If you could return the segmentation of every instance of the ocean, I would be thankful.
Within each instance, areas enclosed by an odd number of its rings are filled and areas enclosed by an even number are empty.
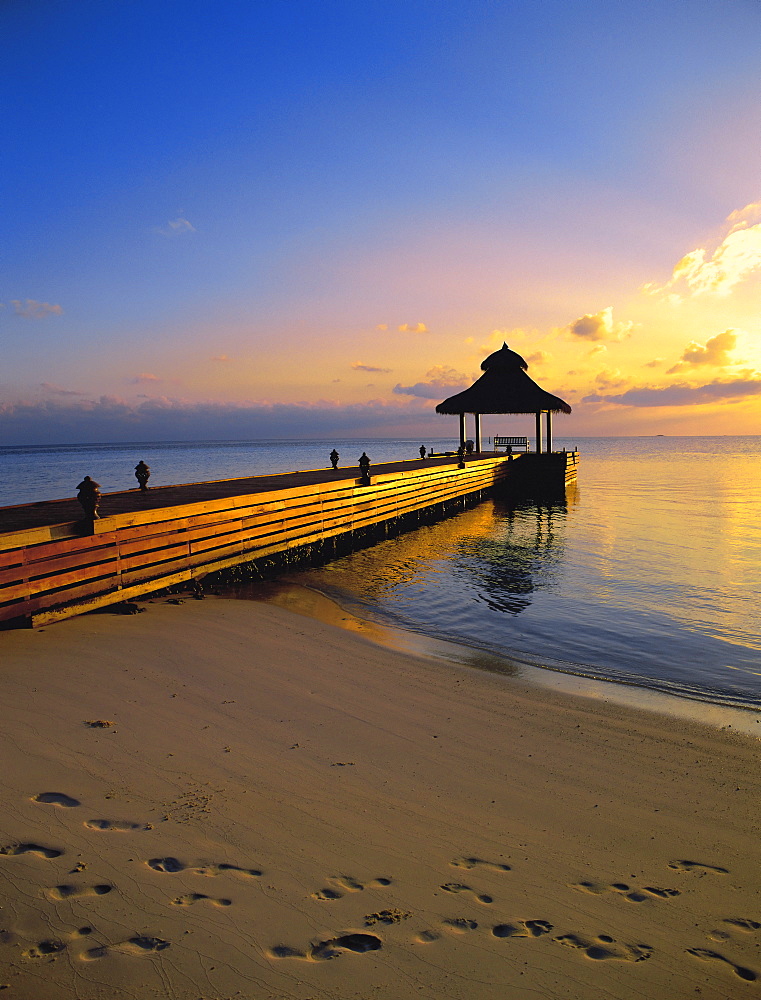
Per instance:
[[[361,618],[439,639],[446,639],[520,663],[723,704],[761,708],[761,437],[702,437],[557,438],[555,447],[579,447],[581,460],[578,484],[567,489],[565,498],[542,502],[492,498],[441,522],[425,526],[299,574],[297,581],[328,595]],[[87,473],[101,483],[104,492],[135,487],[133,467],[142,458],[152,467],[151,486],[326,467],[331,447],[339,449],[342,465],[354,465],[364,449],[374,462],[415,457],[421,442],[438,450],[454,445],[452,439],[429,441],[385,439],[314,442],[200,442],[0,449],[4,473],[0,486],[0,506],[73,495],[76,483]]]

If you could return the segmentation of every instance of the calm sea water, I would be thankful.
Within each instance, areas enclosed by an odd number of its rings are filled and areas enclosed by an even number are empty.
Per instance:
[[[335,598],[361,616],[438,638],[451,639],[527,663],[724,703],[761,706],[761,437],[641,438],[579,440],[581,462],[578,485],[568,489],[563,502],[544,503],[491,500],[448,520],[373,546],[302,575],[301,580]]]
[[[720,702],[761,706],[761,438],[754,437],[558,439],[556,447],[579,445],[582,458],[578,484],[568,489],[564,501],[512,503],[493,498],[457,516],[411,532],[299,575],[299,580],[332,596],[361,616],[437,638],[446,638],[524,662]],[[327,466],[327,453],[335,444],[348,466],[366,449],[374,462],[416,456],[419,440],[301,442],[237,442],[0,449],[4,473],[0,486],[0,505],[73,495],[73,487],[85,473],[94,476],[106,491],[134,487],[133,467],[140,458],[151,464],[156,485]],[[423,442],[439,449],[452,441]]]
[[[430,441],[390,439],[313,441],[309,442],[267,441],[175,442],[54,446],[0,447],[0,507],[75,496],[76,486],[86,474],[99,482],[104,493],[136,488],[134,468],[141,459],[151,467],[150,486],[172,485],[330,467],[329,454],[334,446],[340,453],[342,466],[355,465],[365,449],[373,462],[417,458],[421,443],[439,450],[458,447],[455,438]]]

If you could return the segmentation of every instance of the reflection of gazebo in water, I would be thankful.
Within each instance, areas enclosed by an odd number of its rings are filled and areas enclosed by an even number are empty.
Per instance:
[[[460,418],[460,444],[464,445],[466,436],[465,415],[472,412],[475,422],[475,451],[481,453],[481,414],[515,414],[534,413],[536,418],[536,452],[542,453],[542,439],[541,414],[546,413],[546,452],[552,452],[552,434],[551,413],[571,413],[571,406],[559,397],[544,390],[526,374],[527,362],[503,343],[503,347],[482,361],[481,369],[485,372],[470,388],[448,398],[435,407],[438,414],[458,414]]]

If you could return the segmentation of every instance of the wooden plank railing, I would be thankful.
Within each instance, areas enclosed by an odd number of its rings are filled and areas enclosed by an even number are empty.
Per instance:
[[[233,497],[105,516],[94,522],[94,535],[80,536],[74,523],[41,527],[20,532],[0,533],[0,621],[23,617],[37,625],[101,606],[127,600],[231,566],[345,534],[489,488],[504,477],[509,463],[504,459],[470,460],[462,470],[455,463],[372,476],[369,487],[345,479]]]

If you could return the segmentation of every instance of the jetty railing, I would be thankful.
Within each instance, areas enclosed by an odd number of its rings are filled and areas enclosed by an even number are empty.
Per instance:
[[[217,499],[212,499],[102,516],[93,522],[93,534],[82,535],[81,523],[71,522],[0,533],[0,623],[18,619],[34,627],[103,606],[123,602],[239,564],[338,537],[491,488],[503,481],[517,461],[501,456],[469,459],[463,469],[455,462],[438,465],[415,465],[408,470],[371,474],[370,485],[360,485],[360,480],[331,478],[328,470],[323,481]]]

